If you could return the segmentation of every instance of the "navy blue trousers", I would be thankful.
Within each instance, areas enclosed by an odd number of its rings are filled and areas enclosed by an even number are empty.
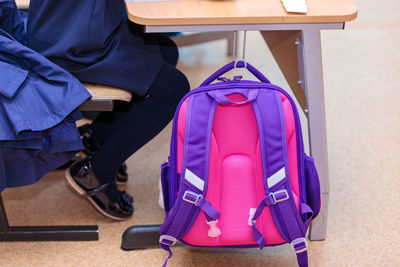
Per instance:
[[[122,102],[116,103],[115,108],[113,112],[102,112],[93,122],[92,127],[95,136],[101,147],[99,151],[93,156],[92,163],[93,168],[96,174],[102,182],[113,182],[117,171],[122,163],[154,137],[170,122],[174,115],[175,110],[180,100],[189,90],[189,84],[184,74],[175,68],[178,58],[178,51],[174,43],[168,37],[160,36],[160,51],[164,60],[162,64],[161,69],[145,96],[133,95],[133,100],[129,103]]]

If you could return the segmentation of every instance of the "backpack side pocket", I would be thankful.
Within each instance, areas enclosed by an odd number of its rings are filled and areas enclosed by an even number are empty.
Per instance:
[[[304,174],[306,186],[306,202],[308,206],[312,209],[313,213],[312,217],[307,219],[314,219],[319,214],[321,202],[320,189],[320,185],[318,173],[313,158],[304,154]]]
[[[170,209],[169,204],[169,190],[168,179],[170,167],[170,163],[168,162],[166,162],[161,165],[161,183],[162,191],[161,191],[163,196],[162,197],[165,211],[166,211],[167,214]]]

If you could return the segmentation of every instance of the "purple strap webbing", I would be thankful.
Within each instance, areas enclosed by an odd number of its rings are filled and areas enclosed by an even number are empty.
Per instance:
[[[173,254],[170,248],[170,246],[162,244],[160,244],[160,247],[164,250],[168,252],[169,254],[163,265],[163,267],[166,267],[169,259],[171,258]]]
[[[253,107],[257,120],[259,131],[264,183],[266,197],[262,200],[253,217],[253,234],[254,238],[262,250],[266,243],[264,236],[257,228],[255,222],[262,212],[265,206],[269,206],[276,225],[282,237],[289,243],[296,242],[299,246],[294,246],[298,257],[298,262],[300,266],[307,266],[307,257],[306,246],[304,238],[306,229],[305,229],[299,213],[296,207],[294,200],[289,177],[289,170],[286,138],[285,119],[283,108],[279,93],[274,90],[260,90],[259,94],[255,102],[253,102]],[[284,167],[285,173],[285,177],[269,188],[267,180]]]

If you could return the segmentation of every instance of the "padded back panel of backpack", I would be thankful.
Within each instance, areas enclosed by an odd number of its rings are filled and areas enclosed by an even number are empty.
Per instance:
[[[219,246],[256,245],[252,235],[252,227],[248,225],[249,213],[251,208],[255,209],[265,196],[262,173],[259,138],[256,119],[251,103],[242,105],[217,105],[212,130],[210,153],[209,179],[206,198],[221,215],[217,224],[221,231],[221,235],[215,238],[208,236],[209,227],[206,223],[204,212],[200,211],[198,218],[188,233],[184,236],[183,240],[191,245],[202,246]],[[295,125],[292,107],[289,100],[281,93],[281,98],[285,115],[290,174],[291,182],[297,208],[299,207],[299,190]],[[276,227],[269,208],[267,206],[257,221],[257,227],[266,238],[268,245],[285,243]],[[178,120],[178,170],[181,170],[187,106],[188,100],[186,100],[181,107]],[[233,94],[227,97],[234,102],[239,102],[246,99],[240,94]]]

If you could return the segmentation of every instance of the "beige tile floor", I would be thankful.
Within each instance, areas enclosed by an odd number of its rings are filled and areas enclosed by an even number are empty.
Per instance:
[[[353,0],[359,8],[359,19],[347,24],[345,31],[326,31],[322,33],[326,106],[331,186],[327,240],[309,243],[310,266],[400,266],[400,123],[400,74],[400,16],[400,2],[396,0],[375,1],[371,0]],[[167,254],[158,248],[124,253],[119,247],[123,231],[130,225],[160,223],[163,219],[163,211],[157,206],[158,192],[159,166],[166,158],[168,154],[171,124],[160,135],[128,160],[130,179],[128,189],[135,196],[136,210],[133,218],[125,222],[112,222],[98,214],[90,205],[69,189],[64,180],[62,172],[52,172],[35,185],[14,189],[7,189],[3,194],[11,225],[98,224],[100,228],[100,240],[95,242],[38,242],[0,243],[0,266],[161,266]],[[295,256],[289,246],[275,248],[242,250],[196,249],[185,247],[174,248],[174,255],[169,266],[296,266]],[[208,75],[228,60],[224,55],[225,42],[220,41],[181,49],[180,67],[189,77],[194,88]],[[248,60],[263,71],[275,83],[287,89],[287,85],[258,33],[250,33],[248,39]]]

